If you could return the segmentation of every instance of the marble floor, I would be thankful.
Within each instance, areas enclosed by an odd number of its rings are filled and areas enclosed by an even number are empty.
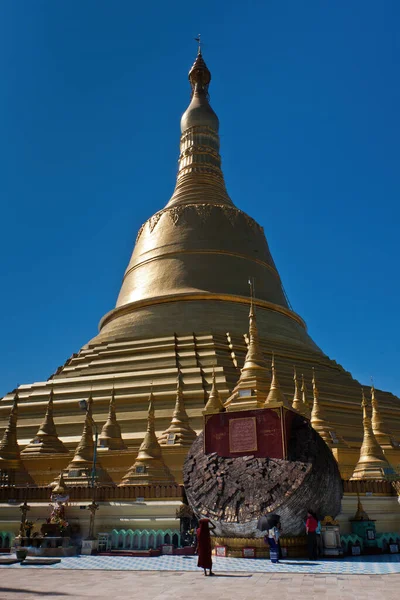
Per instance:
[[[400,574],[384,575],[373,574],[353,575],[344,575],[278,572],[274,573],[236,572],[220,572],[214,577],[204,577],[201,572],[165,571],[152,572],[95,570],[54,570],[50,573],[44,572],[44,568],[35,569],[22,567],[15,568],[2,567],[0,575],[0,600],[35,600],[39,598],[53,600],[83,600],[91,598],[114,600],[124,600],[132,598],[143,600],[190,600],[199,598],[209,600],[317,600],[363,600],[368,599],[399,600]]]
[[[285,573],[294,574],[344,575],[373,575],[400,574],[400,554],[387,555],[352,557],[340,559],[309,561],[305,559],[285,559],[276,566],[266,559],[213,558],[215,572],[226,573],[279,574]],[[194,572],[199,573],[197,565],[197,556],[169,556],[165,555],[158,557],[87,556],[69,557],[62,558],[60,563],[52,565],[22,565],[18,563],[11,565],[0,565],[0,578],[4,569],[12,570],[43,569],[55,571],[64,570],[83,571],[123,571]],[[12,555],[0,555],[5,559]]]

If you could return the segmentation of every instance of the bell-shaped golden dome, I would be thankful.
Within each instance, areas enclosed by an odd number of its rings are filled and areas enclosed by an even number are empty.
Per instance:
[[[257,282],[257,294],[253,302],[262,312],[262,329],[274,335],[274,329],[301,343],[305,343],[317,349],[306,333],[303,321],[289,307],[278,272],[271,255],[262,227],[247,214],[235,207],[226,190],[219,151],[218,119],[209,104],[208,89],[211,75],[200,51],[189,73],[192,95],[191,102],[182,119],[179,165],[175,190],[166,207],[153,215],[140,229],[132,256],[124,277],[116,308],[105,316],[100,325],[101,331],[96,341],[153,335],[170,335],[172,322],[175,331],[202,331],[206,322],[208,330],[219,329],[223,322],[225,331],[241,334],[245,331],[249,302],[247,282],[250,276]]]

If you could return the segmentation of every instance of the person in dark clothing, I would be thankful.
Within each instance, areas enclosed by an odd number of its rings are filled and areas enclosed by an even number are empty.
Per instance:
[[[214,530],[215,526],[207,519],[200,519],[199,523],[199,527],[197,530],[197,539],[198,567],[204,568],[204,575],[207,576],[207,568],[209,571],[209,575],[211,576],[215,574],[212,571],[212,558],[211,543],[210,530]]]
[[[309,510],[307,514],[306,527],[307,540],[308,556],[310,560],[316,560],[317,556],[317,535],[316,531],[318,527],[318,521],[315,514]]]

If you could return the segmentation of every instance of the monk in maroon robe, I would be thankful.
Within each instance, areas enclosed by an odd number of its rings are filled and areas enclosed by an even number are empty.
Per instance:
[[[211,543],[210,530],[214,530],[215,526],[207,519],[200,519],[199,523],[199,527],[197,530],[197,537],[198,567],[204,568],[204,575],[207,576],[207,568],[209,571],[209,575],[211,576],[215,574],[212,571],[212,562]]]

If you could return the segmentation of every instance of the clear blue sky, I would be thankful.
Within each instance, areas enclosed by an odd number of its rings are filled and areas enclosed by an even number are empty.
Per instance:
[[[324,351],[366,384],[373,373],[376,386],[400,394],[399,169],[400,107],[400,1],[324,1],[207,1],[2,0],[0,7],[0,169],[1,225],[0,248],[1,280],[0,309],[1,353],[0,396],[20,384],[45,379],[95,334],[100,317],[114,306],[139,225],[167,202],[173,190],[177,164],[180,116],[190,100],[187,74],[196,54],[195,36],[200,31],[204,40],[204,55],[213,77],[210,90],[212,105],[220,119],[223,166],[230,195],[238,206],[262,224],[293,307],[306,321],[311,335]]]

